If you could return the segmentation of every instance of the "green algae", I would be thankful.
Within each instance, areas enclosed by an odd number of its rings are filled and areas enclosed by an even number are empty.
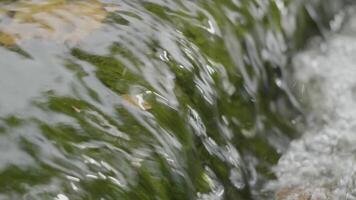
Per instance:
[[[299,136],[291,121],[299,114],[298,109],[289,98],[286,89],[279,86],[276,81],[283,79],[284,68],[288,66],[288,62],[275,62],[263,58],[262,50],[271,51],[268,46],[267,32],[274,37],[282,37],[286,50],[275,53],[288,60],[289,54],[301,47],[307,36],[317,33],[324,24],[314,21],[301,4],[292,8],[297,10],[295,17],[298,28],[289,36],[281,23],[283,16],[275,1],[268,1],[263,16],[256,17],[250,7],[257,6],[257,1],[244,0],[238,5],[229,0],[213,1],[195,1],[189,2],[200,9],[194,10],[187,4],[178,0],[172,3],[136,2],[132,4],[140,8],[136,12],[120,10],[109,15],[105,21],[106,25],[117,27],[120,32],[114,42],[106,47],[106,51],[98,53],[93,49],[76,46],[70,49],[64,60],[64,67],[89,94],[89,100],[75,93],[67,96],[51,91],[43,94],[43,99],[35,99],[33,105],[48,115],[27,118],[12,116],[0,119],[1,135],[10,135],[27,155],[36,161],[34,166],[8,166],[0,173],[0,192],[14,198],[26,195],[30,199],[50,199],[62,192],[71,199],[159,199],[164,200],[203,199],[204,195],[213,198],[223,190],[221,199],[261,199],[263,183],[275,178],[270,169],[278,161],[280,153],[269,139],[282,135],[288,140]],[[123,95],[138,95],[145,94],[145,101],[150,105],[150,109],[141,109],[126,102]],[[100,89],[109,91],[107,96],[101,96],[102,91],[89,85],[89,77],[97,80],[104,86]],[[160,34],[164,28],[170,31],[170,46],[163,42]],[[240,188],[231,179],[233,173],[239,174]],[[38,194],[31,194],[32,186],[43,187]],[[31,130],[32,136],[27,135],[17,129]],[[20,46],[15,52],[31,58],[29,53],[21,53]],[[112,105],[104,104],[106,98],[114,99]],[[255,183],[250,183],[254,172],[257,176]],[[139,41],[139,46],[133,41],[129,42],[130,36]],[[147,76],[147,68],[157,73]],[[284,1],[287,7],[293,3],[299,1]],[[216,31],[208,28],[213,21]],[[318,4],[327,4],[320,2],[313,7],[323,10]],[[93,67],[94,73],[87,69],[85,65]],[[233,18],[231,13],[238,14],[239,19]],[[326,20],[330,17],[324,12]],[[172,46],[179,50],[173,51]]]

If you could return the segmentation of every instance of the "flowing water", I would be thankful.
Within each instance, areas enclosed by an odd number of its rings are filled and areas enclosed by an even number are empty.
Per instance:
[[[350,8],[339,14],[337,18],[348,16],[341,30],[336,33],[328,34],[326,42],[314,39],[306,50],[298,54],[294,59],[293,75],[298,83],[299,96],[309,105],[310,112],[303,135],[300,139],[293,141],[287,153],[283,155],[275,169],[278,179],[274,186],[278,188],[288,188],[281,192],[281,196],[294,196],[293,198],[308,196],[312,199],[356,199],[356,184],[355,180],[356,165],[355,150],[356,139],[355,135],[356,103],[356,74],[355,61],[356,45],[356,19],[355,8]]]
[[[345,159],[352,148],[353,137],[346,134],[352,130],[353,109],[354,103],[349,100],[355,91],[351,58],[355,49],[352,36],[335,36],[324,48],[333,50],[306,52],[297,57],[295,66],[304,66],[293,75],[303,85],[319,76],[326,84],[319,88],[323,95],[310,95],[316,103],[326,98],[325,104],[311,104],[313,109],[320,110],[323,126],[312,126],[301,138],[294,141],[287,152],[290,141],[300,136],[298,129],[304,123],[302,107],[289,88],[286,73],[291,70],[290,57],[305,43],[308,36],[327,33],[330,28],[337,30],[341,25],[342,15],[329,22],[344,5],[345,1],[325,0],[147,0],[0,0],[0,199],[54,199],[59,200],[94,199],[103,200],[132,199],[199,199],[203,200],[228,199],[273,199],[275,191],[281,188],[313,186],[318,190],[328,184],[334,185],[334,170],[343,181],[328,189],[333,193],[346,191],[352,195],[352,175],[354,170],[353,159]],[[325,175],[320,182],[307,174],[320,165],[325,165]],[[293,160],[295,153],[311,162],[309,169],[298,168],[299,159]],[[323,141],[340,143],[345,149],[338,150],[330,160],[327,156],[334,146]],[[304,142],[311,142],[310,151],[305,149]],[[341,129],[345,130],[345,136],[336,134]],[[335,65],[346,65],[340,72]],[[274,167],[283,153],[285,153],[279,163]],[[343,63],[337,63],[344,58],[348,60]]]

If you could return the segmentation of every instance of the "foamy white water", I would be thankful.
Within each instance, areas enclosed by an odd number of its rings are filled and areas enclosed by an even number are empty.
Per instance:
[[[346,23],[343,30],[330,36],[327,40],[307,49],[296,56],[293,61],[294,69],[294,77],[300,86],[301,98],[307,99],[311,115],[302,137],[292,142],[288,150],[281,158],[275,170],[278,180],[269,186],[280,192],[278,199],[293,199],[297,200],[306,199],[316,200],[333,199],[351,200],[356,199],[356,14],[352,14],[350,18]]]

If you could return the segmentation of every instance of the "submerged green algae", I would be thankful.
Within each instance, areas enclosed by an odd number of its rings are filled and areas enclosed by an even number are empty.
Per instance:
[[[58,62],[70,77],[68,82],[60,82],[63,77],[54,77],[54,81],[60,80],[58,85],[44,88],[40,96],[29,100],[34,111],[21,110],[1,118],[0,130],[4,141],[14,146],[8,152],[15,155],[1,167],[0,182],[7,184],[0,190],[5,199],[52,199],[61,194],[73,199],[257,199],[269,198],[261,190],[265,182],[274,178],[270,169],[277,161],[290,139],[298,136],[292,121],[298,114],[297,106],[286,87],[282,85],[289,54],[301,46],[307,35],[314,34],[322,27],[326,27],[326,23],[334,11],[328,12],[328,1],[212,1],[177,1],[147,1],[115,2],[119,8],[106,18],[102,32],[95,33],[74,47],[65,45],[55,48],[61,49],[50,57],[53,61],[48,61],[43,57],[29,56],[36,52],[27,51],[26,63],[35,62],[33,67],[45,63],[48,70],[54,68],[53,62]],[[139,96],[150,105],[150,109],[142,109],[125,100],[125,95]],[[315,21],[314,16],[309,16],[311,8],[326,12],[319,17],[326,21]],[[47,39],[37,41],[35,48],[50,51],[46,45]],[[63,84],[70,87],[68,93],[59,90]],[[0,70],[4,70],[7,64],[2,64]],[[32,49],[24,44],[23,48]]]

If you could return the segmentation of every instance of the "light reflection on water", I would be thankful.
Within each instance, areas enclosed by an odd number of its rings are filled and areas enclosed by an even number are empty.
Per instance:
[[[300,33],[294,30],[299,19],[310,20],[303,10],[303,1],[295,1],[289,4],[278,1],[138,1],[69,1],[63,0],[3,2],[0,6],[0,93],[0,199],[230,199],[250,199],[267,198],[261,189],[265,182],[275,178],[269,168],[275,164],[291,138],[297,137],[291,121],[296,115],[296,102],[287,87],[283,87],[283,70],[288,60],[286,53],[298,45],[293,43],[303,37],[305,30],[310,24],[300,28]],[[320,6],[331,15],[343,5],[340,0],[340,5]],[[310,8],[319,9],[320,2],[314,1]]]

